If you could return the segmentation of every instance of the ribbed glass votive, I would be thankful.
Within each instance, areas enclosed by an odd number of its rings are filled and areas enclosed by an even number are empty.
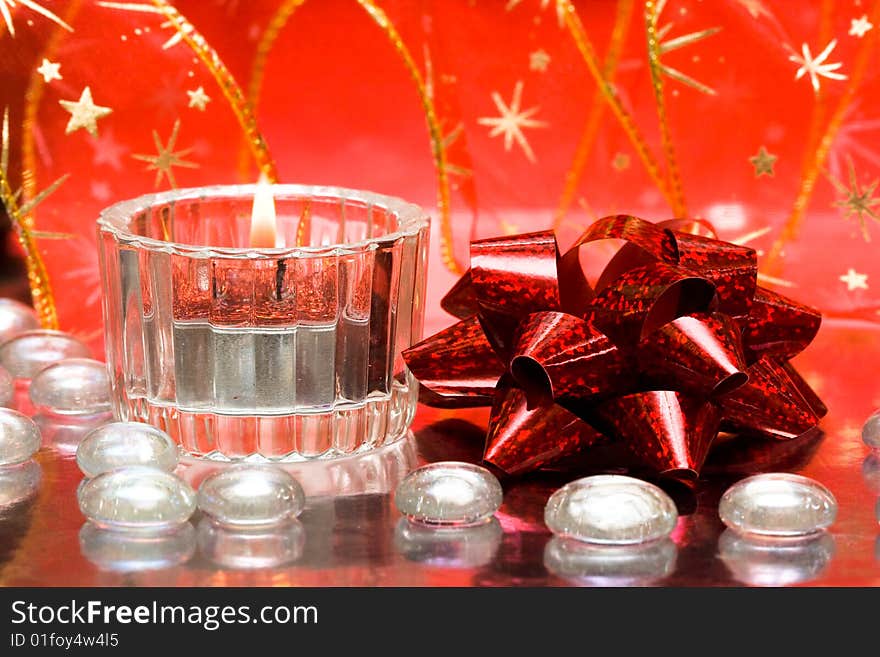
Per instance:
[[[421,338],[429,217],[418,207],[395,198],[346,189],[285,185],[271,186],[277,215],[275,226],[277,248],[250,248],[251,220],[256,184],[175,190],[122,202],[103,211],[98,221],[107,360],[111,375],[115,413],[120,419],[146,421],[165,430],[193,455],[233,460],[256,455],[279,461],[339,456],[387,444],[403,434],[413,419],[418,388],[400,353]]]

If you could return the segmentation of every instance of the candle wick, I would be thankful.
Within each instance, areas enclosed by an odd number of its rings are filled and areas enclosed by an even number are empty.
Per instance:
[[[276,300],[280,302],[282,299],[283,283],[286,270],[286,262],[280,258],[277,263],[275,282],[275,292]]]

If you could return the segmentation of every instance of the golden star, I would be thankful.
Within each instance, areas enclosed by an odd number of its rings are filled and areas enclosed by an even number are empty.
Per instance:
[[[157,171],[155,185],[158,189],[164,174],[172,188],[177,187],[173,172],[173,167],[198,168],[199,164],[181,159],[191,151],[191,147],[177,152],[173,151],[176,141],[181,121],[177,120],[174,125],[167,144],[163,146],[156,130],[152,133],[157,152],[157,155],[133,154],[133,158],[150,163],[146,171]]]
[[[846,274],[839,277],[840,281],[846,284],[848,292],[858,289],[868,289],[867,278],[868,280],[868,275],[859,273],[850,267]]]
[[[870,241],[870,236],[868,232],[865,216],[880,222],[880,218],[873,208],[880,203],[880,198],[874,197],[874,192],[880,181],[875,180],[866,187],[862,188],[858,181],[851,158],[848,158],[849,188],[831,175],[828,176],[832,184],[845,198],[834,203],[835,206],[844,208],[844,217],[848,219],[855,216],[858,220],[863,237],[866,242]]]
[[[36,70],[43,78],[45,83],[49,83],[53,80],[60,80],[62,77],[59,72],[61,64],[51,62],[44,57],[41,64]]]
[[[207,104],[211,99],[205,92],[202,86],[192,91],[188,90],[186,92],[189,97],[189,102],[188,107],[191,108],[195,107],[201,111],[205,110]]]
[[[861,38],[869,31],[873,28],[873,24],[870,23],[866,14],[857,19],[851,19],[851,26],[848,33],[849,35]]]
[[[111,113],[112,108],[94,105],[90,88],[86,85],[78,101],[59,100],[62,107],[72,115],[66,126],[65,134],[69,134],[81,128],[85,128],[90,135],[97,136],[97,121]]]
[[[103,164],[109,165],[113,169],[117,171],[121,170],[123,166],[121,158],[127,149],[115,139],[114,133],[112,128],[108,128],[98,137],[88,139],[94,151],[93,160],[93,164],[97,166]]]
[[[755,177],[759,177],[765,175],[774,176],[774,164],[779,157],[768,152],[766,148],[762,144],[757,154],[749,158],[749,162],[755,167]]]
[[[541,72],[546,72],[546,71],[551,60],[551,56],[542,49],[539,49],[529,54],[530,70]]]
[[[491,96],[501,116],[497,117],[482,117],[477,120],[479,124],[493,127],[488,136],[493,137],[503,134],[505,151],[510,151],[514,141],[519,144],[528,159],[532,162],[536,161],[534,154],[522,130],[527,127],[536,128],[547,127],[547,123],[530,118],[541,109],[536,106],[524,111],[520,110],[523,85],[522,81],[518,81],[515,86],[512,99],[508,106],[497,92],[492,92]]]
[[[622,171],[629,168],[630,164],[630,156],[621,152],[617,152],[612,161],[612,167],[617,171]]]

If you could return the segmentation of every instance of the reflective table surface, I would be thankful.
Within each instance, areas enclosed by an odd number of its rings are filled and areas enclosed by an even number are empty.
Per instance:
[[[83,521],[74,495],[81,478],[73,457],[77,441],[102,418],[71,420],[38,416],[45,443],[34,462],[0,470],[0,584],[10,586],[197,586],[292,585],[296,586],[729,585],[880,585],[880,532],[875,509],[880,491],[880,458],[860,441],[861,424],[880,404],[877,364],[880,360],[880,332],[874,327],[828,321],[811,347],[795,363],[831,409],[819,432],[788,442],[768,443],[740,438],[716,445],[696,490],[670,489],[682,517],[669,540],[634,548],[585,547],[554,539],[543,524],[543,506],[553,490],[590,470],[556,471],[504,482],[505,502],[492,522],[469,529],[439,530],[411,525],[393,508],[393,487],[415,464],[444,460],[479,460],[487,411],[420,408],[411,436],[378,452],[327,463],[298,465],[292,468],[310,497],[300,521],[267,532],[243,533],[223,529],[198,516],[174,533],[154,537],[107,532]],[[821,481],[836,495],[841,510],[830,532],[806,543],[757,543],[726,531],[717,516],[718,499],[729,485],[747,474],[772,471],[797,472]],[[217,465],[187,462],[180,473],[195,484]]]

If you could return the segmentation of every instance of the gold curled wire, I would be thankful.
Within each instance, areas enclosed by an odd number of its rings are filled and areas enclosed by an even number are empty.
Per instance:
[[[876,41],[878,30],[874,29],[867,34],[858,51],[852,73],[845,89],[811,157],[808,156],[808,165],[802,178],[800,188],[792,210],[779,235],[771,247],[765,260],[767,270],[769,274],[776,274],[781,268],[778,262],[786,244],[798,235],[806,214],[815,184],[822,170],[825,160],[867,70]],[[869,21],[875,25],[880,24],[880,0],[875,0],[869,15]]]
[[[261,173],[271,182],[277,182],[277,172],[275,164],[265,140],[257,125],[254,113],[237,82],[225,65],[219,55],[207,41],[185,17],[165,0],[151,0],[152,4],[163,14],[181,37],[205,65],[217,82],[246,136],[250,150]]]
[[[453,273],[462,274],[465,268],[455,256],[451,220],[451,199],[447,161],[441,128],[429,90],[410,53],[393,23],[381,7],[372,0],[356,0],[387,37],[402,61],[415,85],[427,123],[438,186],[438,207],[440,215],[440,253],[443,264]],[[253,110],[258,106],[266,60],[280,32],[297,9],[308,0],[286,0],[274,14],[258,45],[257,52],[253,65],[248,99]]]
[[[51,281],[36,242],[41,233],[36,230],[36,207],[25,213],[20,212],[21,207],[14,199],[6,198],[6,192],[11,191],[10,181],[4,177],[4,204],[7,208],[19,241],[25,253],[26,270],[33,303],[42,327],[55,330],[59,327]],[[37,113],[45,87],[45,80],[35,69],[31,74],[25,94],[21,141],[22,177],[22,196],[25,203],[35,198],[37,194],[35,131]],[[59,24],[53,30],[41,55],[51,60],[63,37],[69,32]],[[62,19],[65,24],[72,24],[81,7],[81,0],[74,0],[67,5]]]
[[[34,307],[37,313],[41,327],[48,329],[58,329],[58,321],[54,298],[47,271],[33,234],[30,229],[28,220],[22,215],[15,193],[10,185],[5,172],[0,166],[0,198],[8,214],[19,241],[26,254],[27,273]]]
[[[598,91],[593,98],[589,114],[586,121],[571,164],[566,174],[564,188],[554,218],[553,229],[559,229],[573,201],[596,136],[604,113],[605,100]],[[613,82],[614,75],[622,46],[625,40],[631,18],[634,0],[619,0],[617,4],[616,15],[611,37],[603,68],[603,75],[609,83]]]
[[[256,50],[247,87],[247,102],[255,116],[262,89],[266,63],[279,34],[299,6],[303,5],[304,0],[284,0],[275,12],[260,37]],[[249,151],[246,145],[240,152],[239,159],[239,175],[244,180],[248,180],[250,176],[249,166],[250,162]]]
[[[653,0],[646,0],[645,5],[645,26],[647,42],[648,62],[652,85],[655,98],[660,129],[661,140],[670,190],[672,197],[672,208],[675,215],[679,217],[687,217],[687,210],[667,114],[660,58],[660,41],[657,30],[658,10],[658,3]]]
[[[572,37],[600,91],[630,141],[652,180],[671,207],[675,207],[676,203],[667,180],[633,118],[623,105],[613,85],[603,74],[593,45],[586,33],[584,26],[571,0],[557,0],[562,12],[565,24]]]

